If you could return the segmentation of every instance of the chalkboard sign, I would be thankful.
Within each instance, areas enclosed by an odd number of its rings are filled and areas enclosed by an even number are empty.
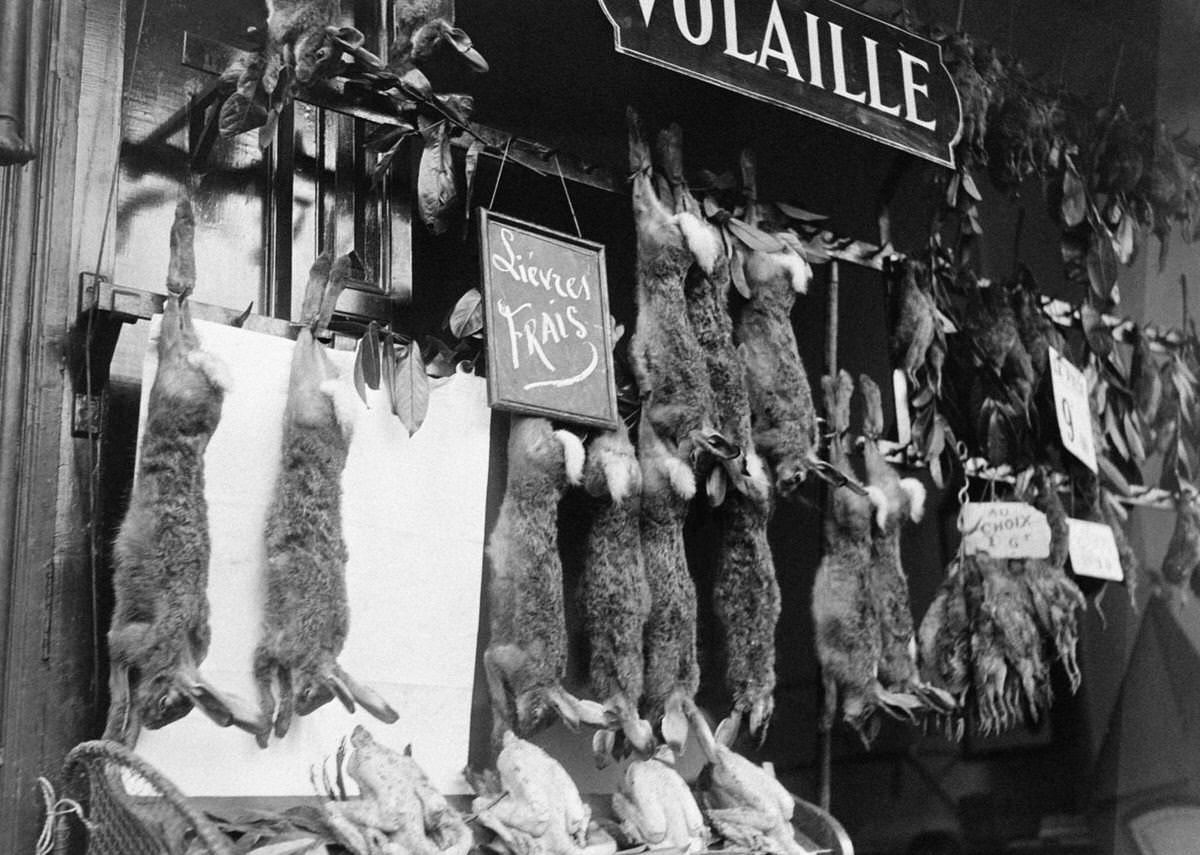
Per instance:
[[[604,246],[481,209],[479,213],[481,267],[486,309],[489,403],[494,408],[545,416],[565,421],[614,429],[618,418],[605,267]]]

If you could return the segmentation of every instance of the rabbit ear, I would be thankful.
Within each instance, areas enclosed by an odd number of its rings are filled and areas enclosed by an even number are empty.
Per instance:
[[[316,258],[310,269],[309,279],[304,293],[300,316],[301,322],[307,326],[315,326],[319,321],[326,286],[329,280],[333,263],[333,253],[327,250]]]
[[[111,667],[109,680],[110,702],[108,717],[103,738],[132,746],[136,740],[138,733],[138,712],[131,700],[130,672],[128,666],[115,662]]]
[[[269,731],[270,726],[261,713],[239,697],[221,692],[196,671],[182,673],[178,683],[182,689],[202,711],[221,727],[233,725],[257,736]]]
[[[349,713],[354,713],[356,709],[354,697],[345,683],[339,676],[336,670],[327,679],[327,683],[337,698],[343,705]]]
[[[377,719],[388,724],[396,722],[400,716],[378,692],[354,679],[338,665],[334,671],[338,678],[362,707]]]
[[[291,720],[295,713],[294,681],[291,668],[277,663],[276,668],[276,675],[278,679],[278,700],[275,706],[274,717],[274,732],[277,737],[281,738],[286,735]],[[266,747],[263,740],[259,740],[262,747]]]

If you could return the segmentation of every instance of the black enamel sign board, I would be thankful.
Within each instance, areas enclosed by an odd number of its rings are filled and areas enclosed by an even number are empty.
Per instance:
[[[954,167],[953,149],[961,130],[961,106],[953,79],[942,62],[940,45],[830,0],[598,0],[613,27],[616,51],[808,116],[949,167]]]
[[[479,209],[480,256],[487,331],[489,405],[495,408],[615,430],[618,416],[603,246],[486,210]]]

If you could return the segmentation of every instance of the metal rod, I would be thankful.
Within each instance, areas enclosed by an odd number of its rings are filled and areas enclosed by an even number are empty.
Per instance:
[[[832,757],[831,728],[821,726],[819,733],[819,747],[820,775],[818,795],[818,804],[826,813],[830,811],[831,801]]]
[[[830,262],[828,306],[826,363],[829,375],[835,375],[838,370],[838,363],[839,293],[839,261],[831,258]]]

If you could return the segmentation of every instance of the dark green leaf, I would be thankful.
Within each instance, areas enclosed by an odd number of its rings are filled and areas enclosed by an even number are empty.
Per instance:
[[[363,374],[366,385],[372,389],[379,389],[381,369],[380,362],[380,343],[379,326],[376,321],[371,321],[360,343],[360,347],[363,352]]]
[[[439,95],[434,94],[434,98],[442,113],[456,121],[460,125],[466,125],[469,121],[474,112],[474,97],[465,94]]]
[[[379,156],[372,171],[372,187],[378,187],[390,169],[396,157],[404,148],[407,136],[402,136],[391,148]]]
[[[313,851],[315,847],[323,845],[321,841],[309,834],[299,834],[291,837],[277,839],[265,845],[251,849],[250,852],[259,855],[304,855]]]
[[[463,294],[457,302],[450,316],[448,324],[451,333],[458,338],[465,338],[481,331],[484,326],[485,316],[482,295],[478,288],[472,288]]]
[[[970,173],[965,170],[959,174],[961,175],[962,188],[967,194],[971,198],[977,202],[982,201],[982,196],[977,187]]]
[[[381,152],[391,149],[402,139],[416,132],[416,127],[408,123],[397,125],[380,125],[377,130],[370,134],[364,144],[365,148],[370,151]]]
[[[431,377],[440,378],[452,376],[457,372],[457,360],[453,351],[445,342],[433,336],[426,336],[424,341],[423,354],[426,364],[426,371]]]
[[[406,72],[400,80],[401,88],[406,92],[413,95],[421,100],[430,100],[433,92],[431,82],[420,70],[414,68]]]
[[[1133,216],[1127,213],[1122,219],[1116,230],[1114,237],[1114,248],[1118,261],[1123,264],[1127,264],[1132,260],[1135,234]]]
[[[950,178],[947,184],[945,200],[946,206],[951,209],[957,208],[958,198],[958,194],[961,182],[961,173],[955,172]]]
[[[327,28],[327,33],[348,47],[359,47],[365,43],[365,37],[363,33],[354,27],[346,26],[337,28],[331,27]]]
[[[1133,462],[1140,464],[1144,463],[1147,455],[1144,441],[1138,424],[1131,411],[1127,411],[1123,418],[1124,433]]]
[[[816,223],[828,220],[827,216],[813,213],[797,206],[781,202],[774,202],[775,206],[786,216],[791,219],[806,223]]]
[[[353,371],[353,384],[358,395],[365,405],[369,406],[366,393],[365,373],[363,365],[365,348],[364,343],[361,338],[356,349]]]
[[[393,412],[399,417],[411,436],[418,430],[423,423],[428,411],[430,387],[428,377],[419,347],[409,345],[404,355],[400,357],[393,380],[393,391],[392,402]]]
[[[1132,457],[1123,435],[1122,427],[1111,407],[1104,411],[1105,434],[1117,455],[1123,460],[1129,461]]]
[[[1102,303],[1108,301],[1111,297],[1112,290],[1116,283],[1119,272],[1117,258],[1111,241],[1098,236],[1088,251],[1086,263],[1089,281],[1094,294]]]
[[[1061,208],[1061,213],[1064,224],[1068,227],[1074,227],[1080,224],[1085,218],[1087,207],[1085,187],[1081,178],[1073,167],[1068,166],[1063,175],[1063,192]]]
[[[727,221],[727,226],[731,233],[735,236],[749,249],[766,252],[776,252],[784,249],[784,244],[778,238],[744,222],[732,217]]]
[[[385,332],[382,338],[380,369],[381,377],[381,387],[386,393],[389,408],[395,413],[395,405],[396,370],[397,359],[391,332]]]
[[[1092,351],[1102,358],[1112,352],[1113,346],[1112,334],[1104,324],[1102,314],[1089,302],[1084,302],[1080,308],[1080,318],[1085,336]]]
[[[248,97],[239,91],[230,96],[222,107],[219,121],[220,135],[228,138],[262,126],[268,120],[267,109],[256,97]]]
[[[729,266],[732,282],[739,295],[748,300],[753,296],[745,274],[745,257],[742,249],[735,247],[731,261]]]

